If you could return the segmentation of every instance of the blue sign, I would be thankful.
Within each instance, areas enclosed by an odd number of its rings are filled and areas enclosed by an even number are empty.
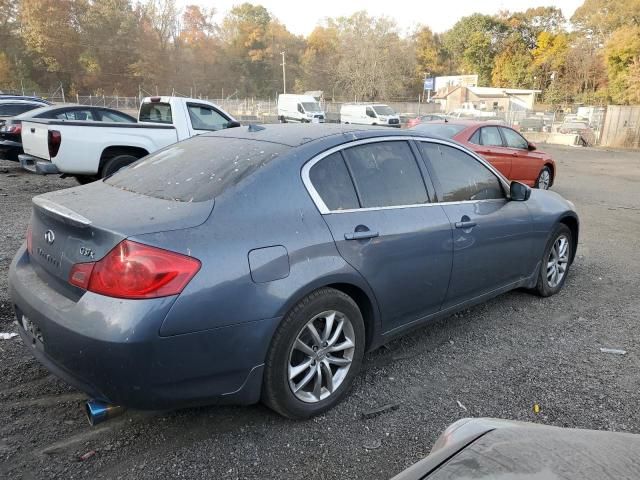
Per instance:
[[[436,80],[432,77],[424,80],[424,89],[425,91],[430,90],[434,90],[434,82]]]

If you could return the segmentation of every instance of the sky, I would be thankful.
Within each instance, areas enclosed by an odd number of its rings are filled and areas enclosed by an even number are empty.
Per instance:
[[[304,0],[249,0],[249,3],[261,4],[280,20],[293,34],[308,35],[325,17],[348,16],[359,10],[367,10],[370,15],[390,17],[396,21],[403,32],[407,33],[419,24],[425,24],[436,32],[442,32],[448,29],[462,17],[475,13],[494,14],[501,10],[519,11],[538,6],[556,6],[562,9],[566,18],[570,17],[583,0],[444,0],[437,1],[421,0],[318,0],[314,1]],[[244,2],[241,0],[177,0],[180,5],[195,4],[208,8],[214,7],[220,19],[234,6]]]

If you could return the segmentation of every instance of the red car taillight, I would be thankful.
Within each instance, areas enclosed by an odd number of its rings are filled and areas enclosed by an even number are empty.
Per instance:
[[[21,134],[21,124],[16,124],[18,125],[5,125],[0,128],[0,132],[17,135]]]
[[[27,229],[26,238],[27,251],[31,256],[32,252],[32,229],[30,224],[29,224]]]
[[[72,268],[69,277],[69,282],[76,286],[98,294],[117,298],[136,299],[155,298],[179,294],[200,269],[201,262],[194,258],[173,252],[127,240],[123,240],[103,258],[97,262],[75,264]]]
[[[61,132],[54,130],[48,130],[48,146],[49,154],[52,158],[56,156],[59,150],[61,142]]]

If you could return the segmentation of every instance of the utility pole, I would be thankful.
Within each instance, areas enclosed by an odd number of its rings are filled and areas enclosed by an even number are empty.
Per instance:
[[[286,94],[286,66],[285,55],[285,51],[282,51],[281,53],[282,57],[282,61],[283,77],[283,93]]]

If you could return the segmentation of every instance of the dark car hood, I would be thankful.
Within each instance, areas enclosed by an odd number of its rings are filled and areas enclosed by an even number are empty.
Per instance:
[[[541,480],[560,479],[564,480],[605,479],[631,479],[640,477],[640,436],[629,434],[558,428],[530,425],[511,428],[498,428],[482,436],[448,461],[427,478],[437,480],[454,479],[512,479]]]

